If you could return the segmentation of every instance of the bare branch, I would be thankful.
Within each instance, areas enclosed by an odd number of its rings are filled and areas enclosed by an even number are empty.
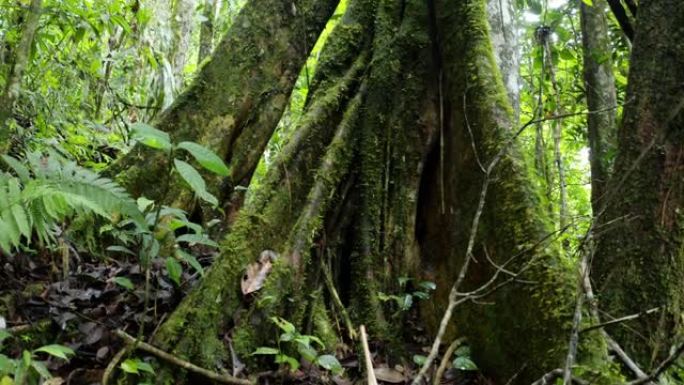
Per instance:
[[[116,330],[115,334],[121,338],[127,343],[133,346],[156,356],[170,363],[203,376],[211,380],[226,384],[243,385],[252,385],[255,383],[249,380],[237,378],[229,375],[220,374],[200,367],[189,362],[181,359],[151,345],[142,341],[138,340],[134,337],[121,330]]]

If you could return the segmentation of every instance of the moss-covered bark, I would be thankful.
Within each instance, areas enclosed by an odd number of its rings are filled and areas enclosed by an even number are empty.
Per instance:
[[[322,336],[329,345],[336,341],[329,324],[338,315],[321,272],[322,261],[330,261],[334,285],[354,324],[366,324],[374,338],[398,339],[403,325],[390,319],[389,306],[379,301],[378,292],[397,293],[397,277],[408,275],[438,282],[437,299],[422,309],[428,323],[442,315],[446,294],[460,267],[483,177],[475,159],[488,162],[513,136],[512,110],[492,47],[485,0],[462,2],[411,0],[351,0],[347,11],[324,47],[302,118],[264,178],[237,217],[210,272],[163,325],[155,339],[156,345],[211,370],[224,365],[227,358],[223,337],[228,333],[241,360],[259,346],[275,346],[277,333],[267,317],[277,315],[292,321],[301,331]],[[496,301],[496,305],[459,308],[457,331],[469,337],[478,361],[489,374],[504,381],[526,364],[520,383],[560,364],[570,319],[572,288],[571,262],[562,259],[553,242],[543,242],[551,229],[514,144],[500,162],[486,203],[475,254],[479,261],[469,276],[464,292],[487,280],[495,269],[486,263],[485,252],[499,263],[520,252],[508,269],[528,268],[523,278],[534,282],[508,285],[487,299]],[[245,269],[266,249],[280,254],[262,289],[247,299],[239,292],[239,282]],[[239,140],[228,140],[225,154],[244,147]],[[223,138],[218,126],[202,135],[207,138]]]
[[[608,331],[643,368],[651,367],[667,354],[671,346],[681,338],[682,326],[684,267],[682,222],[681,211],[684,207],[684,165],[683,106],[684,94],[684,2],[672,0],[640,1],[637,29],[634,44],[623,123],[618,133],[618,151],[613,176],[608,184],[605,202],[607,208],[599,220],[606,225],[599,233],[597,252],[593,264],[601,308],[614,318],[658,307],[662,310],[655,315],[643,316],[628,325],[632,328],[614,327]]]
[[[501,265],[512,257],[517,256],[506,268],[513,273],[524,267],[527,271],[519,278],[529,281],[524,284],[514,282],[482,300],[491,304],[465,304],[455,310],[455,321],[451,335],[467,336],[478,364],[498,381],[504,382],[520,370],[516,383],[529,382],[550,368],[560,365],[569,333],[573,277],[570,261],[564,259],[553,241],[543,241],[553,230],[526,168],[523,164],[516,144],[508,141],[517,129],[513,119],[514,115],[494,56],[484,1],[460,2],[434,1],[443,67],[444,144],[435,150],[427,167],[421,198],[423,202],[421,240],[423,263],[426,272],[437,284],[436,299],[426,307],[429,323],[436,326],[446,305],[449,291],[466,257],[466,250],[485,175],[484,170],[499,151],[506,151],[494,170],[480,221],[474,251],[475,262],[471,264],[462,292],[474,290],[489,280],[496,270],[488,258]]]
[[[213,179],[209,188],[223,198],[229,197],[236,185],[247,185],[264,149],[284,110],[300,69],[317,38],[337,5],[337,0],[303,0],[291,2],[277,0],[247,1],[232,27],[215,50],[215,55],[202,69],[194,82],[154,124],[157,128],[170,133],[173,140],[177,142],[186,140],[198,142],[214,150],[230,166],[230,176],[224,180]],[[136,196],[143,195],[156,200],[164,200],[168,203],[181,199],[175,204],[187,209],[193,208],[190,194],[179,194],[183,186],[181,182],[171,184],[171,191],[164,190],[158,176],[166,174],[166,158],[161,154],[137,146],[114,166],[111,171]]]
[[[589,145],[590,149],[591,185],[591,199],[594,212],[599,212],[601,206],[600,201],[605,193],[605,187],[611,170],[612,156],[615,150],[617,129],[616,110],[616,94],[615,81],[609,56],[610,50],[605,1],[598,0],[591,6],[581,2],[580,7],[580,14],[583,48],[583,68],[588,110],[595,112],[587,116]]]
[[[368,59],[363,42],[368,34],[367,27],[360,25],[353,13],[357,9],[351,4],[348,13],[330,37],[337,43],[328,46],[322,53],[322,63],[330,62],[329,55],[338,58],[337,66],[324,66],[306,111],[298,127],[273,164],[260,187],[239,215],[222,245],[222,253],[200,285],[183,302],[161,329],[156,341],[160,346],[208,367],[215,367],[217,360],[226,359],[226,349],[219,336],[232,326],[234,347],[243,358],[257,346],[268,343],[273,334],[267,316],[279,314],[301,326],[307,304],[304,290],[295,290],[308,282],[306,277],[312,245],[321,227],[335,189],[347,172],[355,146],[353,145],[362,95],[358,89]],[[256,260],[261,252],[268,249],[277,251],[280,255],[264,287],[253,302],[239,293],[239,283],[245,267]],[[359,10],[372,13],[372,7]]]

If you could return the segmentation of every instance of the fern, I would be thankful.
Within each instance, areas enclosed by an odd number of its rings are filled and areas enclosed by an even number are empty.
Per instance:
[[[0,171],[0,248],[7,252],[22,245],[22,239],[29,245],[34,232],[41,243],[54,243],[56,226],[70,216],[85,214],[95,214],[108,219],[119,217],[131,218],[135,224],[144,224],[144,219],[135,202],[123,188],[114,182],[61,157],[55,153],[46,156],[36,153],[31,153],[26,156],[26,165],[13,157],[2,155],[3,159],[15,175]]]

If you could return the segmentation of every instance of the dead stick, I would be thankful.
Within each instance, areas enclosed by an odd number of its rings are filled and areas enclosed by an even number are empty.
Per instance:
[[[360,325],[360,333],[365,362],[366,369],[367,371],[368,385],[378,385],[374,372],[374,369],[367,339],[366,331],[364,325]]]
[[[121,330],[116,330],[115,334],[121,338],[127,343],[131,344],[142,350],[152,354],[162,359],[187,370],[201,375],[206,377],[209,379],[222,383],[240,385],[253,385],[253,382],[245,379],[241,379],[228,375],[224,375],[202,368],[187,361],[181,359],[170,354],[147,343],[138,340],[134,337]]]
[[[636,319],[644,315],[650,314],[660,310],[660,307],[656,307],[639,313],[633,314],[615,319],[608,321],[595,325],[590,326],[580,330],[580,333],[584,333],[589,331],[624,322]]]
[[[456,349],[464,342],[465,338],[456,338],[451,344],[446,351],[442,359],[435,375],[433,379],[433,385],[438,385],[445,371],[450,358]]]
[[[109,380],[116,367],[126,353],[130,349],[127,347],[123,347],[125,348],[120,349],[110,362],[103,372],[102,381],[101,380],[102,385],[109,385]]]

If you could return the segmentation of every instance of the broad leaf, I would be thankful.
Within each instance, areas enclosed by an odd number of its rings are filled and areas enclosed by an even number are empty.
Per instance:
[[[131,129],[134,138],[144,145],[153,148],[167,151],[172,148],[170,137],[167,133],[157,129],[147,124],[138,122],[132,125]]]
[[[334,374],[338,374],[342,371],[342,367],[340,363],[335,356],[331,355],[321,355],[316,359],[316,363],[325,369],[330,370]]]
[[[204,180],[197,170],[188,163],[178,159],[174,159],[174,164],[178,172],[199,198],[217,207],[218,203],[218,199],[206,190],[206,184]]]
[[[197,162],[206,169],[222,176],[229,176],[229,170],[221,158],[212,151],[205,147],[193,142],[181,142],[176,146],[187,151],[197,160]]]
[[[175,258],[169,257],[166,260],[166,267],[170,278],[176,285],[180,286],[181,283],[182,267],[178,261]]]
[[[53,356],[67,360],[70,355],[74,355],[75,353],[71,348],[61,345],[54,344],[52,345],[48,345],[38,348],[33,352],[43,352]]]
[[[116,284],[125,288],[129,290],[133,290],[134,289],[134,285],[130,279],[126,277],[115,277],[113,280]]]
[[[268,347],[259,347],[251,354],[254,355],[275,355],[279,353],[279,350],[274,348]]]
[[[186,242],[190,244],[200,244],[214,247],[218,248],[219,247],[218,243],[205,236],[198,234],[184,234],[175,239],[178,242]]]
[[[197,260],[193,255],[181,249],[177,249],[176,251],[176,255],[181,259],[190,265],[196,271],[202,276],[204,276],[204,270],[200,263]]]

